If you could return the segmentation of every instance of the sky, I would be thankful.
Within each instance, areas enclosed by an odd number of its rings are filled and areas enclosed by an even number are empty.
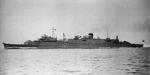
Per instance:
[[[0,42],[13,43],[22,43],[27,40],[33,40],[37,39],[42,35],[44,34],[51,35],[52,27],[56,28],[55,34],[60,40],[62,37],[64,32],[66,36],[66,38],[71,38],[76,35],[86,35],[91,32],[94,33],[95,37],[99,36],[101,38],[106,38],[107,29],[109,32],[109,36],[110,38],[114,38],[118,35],[120,40],[126,40],[132,43],[142,43],[142,40],[145,40],[145,43],[150,44],[150,0],[0,0]]]

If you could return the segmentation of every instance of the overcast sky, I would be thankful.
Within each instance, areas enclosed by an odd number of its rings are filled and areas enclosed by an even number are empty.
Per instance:
[[[46,34],[51,35],[51,29],[53,25],[57,30],[56,33],[57,37],[62,38],[62,33],[66,33],[66,37],[72,37],[75,35],[85,35],[89,33],[89,32],[93,32],[96,36],[94,37],[99,36],[102,38],[106,38],[106,32],[108,27],[109,31],[109,37],[114,39],[116,35],[118,35],[120,40],[126,40],[130,42],[134,42],[139,43],[143,40],[150,44],[150,0],[0,0],[0,30],[1,42],[14,43],[22,43],[27,40],[33,40],[39,38],[42,34]]]

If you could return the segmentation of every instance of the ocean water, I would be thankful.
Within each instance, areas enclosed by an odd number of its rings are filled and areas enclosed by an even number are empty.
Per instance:
[[[6,49],[0,50],[0,75],[150,75],[150,55],[149,57],[150,52],[150,48],[106,48],[102,49],[16,49],[4,50]]]

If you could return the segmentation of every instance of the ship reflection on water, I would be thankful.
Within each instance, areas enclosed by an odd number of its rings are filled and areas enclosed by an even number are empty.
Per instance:
[[[0,75],[149,75],[149,69],[150,63],[149,65],[150,59],[149,53],[150,48],[105,48],[103,49],[33,49],[35,50],[30,49],[26,50],[27,49],[22,50],[24,49],[18,50],[20,49],[6,50],[1,50],[0,59]]]

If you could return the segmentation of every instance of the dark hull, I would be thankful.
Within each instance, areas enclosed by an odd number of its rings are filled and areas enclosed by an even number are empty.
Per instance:
[[[3,43],[5,49],[15,49],[28,48],[37,48],[39,46],[35,45],[30,45],[18,44],[13,44]]]
[[[37,45],[32,45],[18,44],[9,44],[3,43],[5,49],[19,49],[26,48],[30,49],[31,47],[31,49],[35,48],[42,49],[95,49],[108,47],[112,48],[125,47],[143,47],[143,44],[127,44],[129,45],[123,44],[117,44],[103,43],[96,44],[82,43],[83,44],[79,43],[69,43],[65,42],[67,43],[63,42],[43,42]]]

